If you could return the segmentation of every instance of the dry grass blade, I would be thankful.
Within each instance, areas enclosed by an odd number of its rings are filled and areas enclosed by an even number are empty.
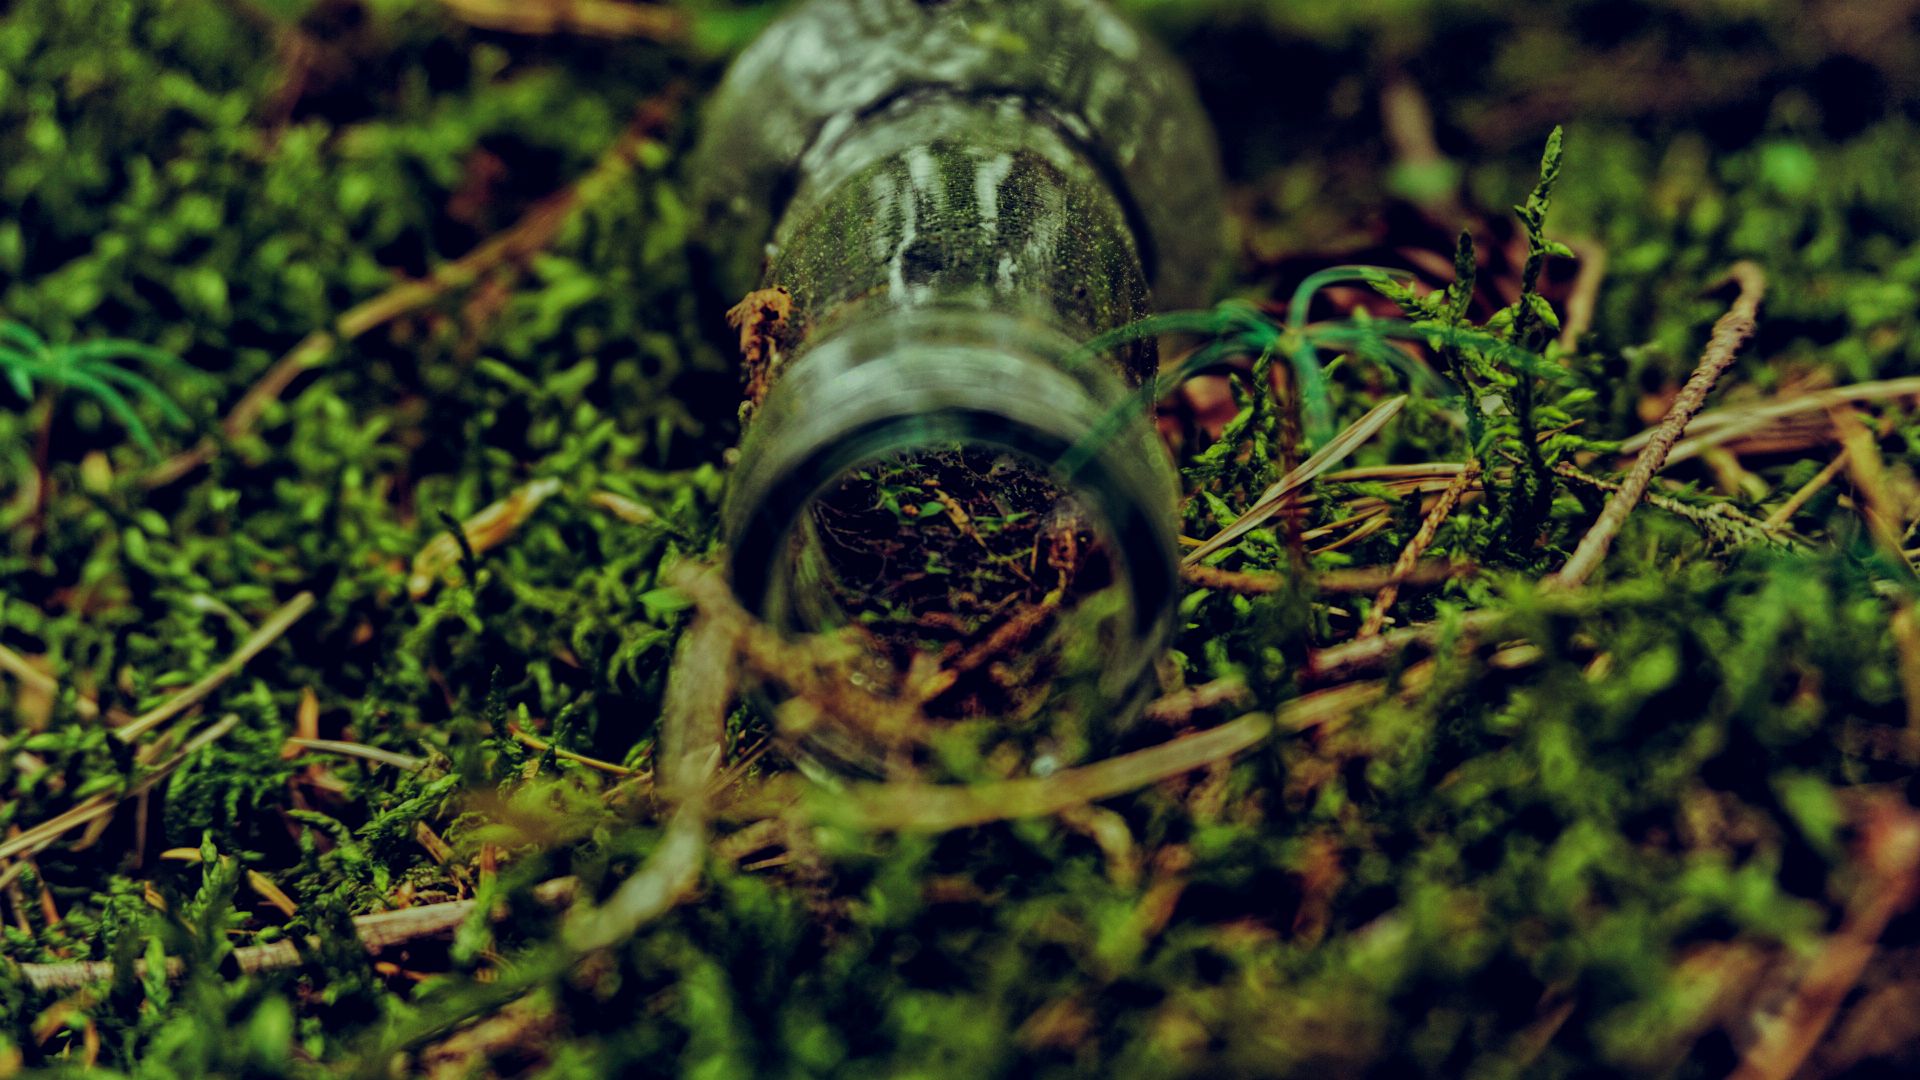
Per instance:
[[[1851,408],[1836,408],[1831,418],[1842,440],[1845,464],[1862,502],[1862,513],[1873,539],[1887,559],[1902,569],[1909,583],[1919,577],[1905,553],[1899,524],[1902,515],[1888,485],[1885,466],[1875,437]],[[1907,728],[1904,738],[1904,749],[1908,762],[1920,762],[1920,620],[1910,593],[1902,592],[1895,601],[1888,629],[1896,647],[1896,669],[1907,705]]]
[[[551,753],[559,759],[572,762],[605,774],[625,778],[646,775],[642,771],[562,749],[529,733],[514,727],[509,727],[508,734],[516,741],[540,754]]]
[[[1695,506],[1649,490],[1641,495],[1644,503],[1692,522],[1710,535],[1723,535],[1743,544],[1777,544],[1791,547],[1802,544],[1804,540],[1783,527],[1772,526],[1743,512],[1725,501]],[[1622,484],[1588,475],[1570,463],[1562,462],[1555,470],[1556,474],[1580,484],[1612,493],[1620,492]]]
[[[186,689],[148,712],[136,717],[115,731],[122,741],[131,743],[150,730],[184,712],[204,699],[241,669],[267,647],[276,641],[315,605],[313,593],[303,591],[287,602],[253,632],[228,659]]]
[[[59,683],[53,677],[35,667],[19,654],[0,644],[0,670],[9,673],[26,686],[49,699],[57,699],[59,692]],[[74,711],[83,718],[92,719],[99,715],[100,710],[96,702],[86,696],[76,694],[74,702]]]
[[[473,916],[479,906],[476,900],[461,900],[354,917],[356,936],[369,953],[452,931]],[[57,964],[20,964],[21,973],[28,985],[40,992],[70,992],[113,979],[113,965],[105,960]],[[289,940],[235,949],[231,959],[235,967],[246,974],[295,968],[302,963],[300,948]],[[567,877],[544,882],[533,890],[536,900],[553,907],[570,901],[578,890],[578,879]],[[184,970],[179,959],[167,960],[167,977],[178,978]],[[145,975],[145,961],[136,961],[136,975]]]
[[[299,738],[288,738],[286,743],[289,747],[317,752],[358,758],[410,772],[420,771],[428,763],[423,759],[359,743],[335,740]]]
[[[1325,446],[1261,495],[1254,505],[1230,525],[1188,554],[1183,561],[1190,565],[1201,561],[1264,523],[1277,513],[1292,494],[1328,471],[1370,439],[1400,412],[1407,400],[1404,395],[1383,402],[1338,435]]]
[[[1355,709],[1377,699],[1384,689],[1378,683],[1334,688],[1290,702],[1276,714],[1254,713],[1201,733],[1045,777],[962,785],[907,783],[857,785],[821,796],[811,808],[818,819],[855,828],[910,832],[940,832],[1014,819],[1038,817],[1134,791],[1244,752],[1283,730],[1298,730],[1345,718]]]
[[[135,797],[149,790],[199,750],[224,736],[238,724],[238,716],[228,715],[187,742],[180,751],[160,764],[121,795],[103,793],[93,796],[51,819],[24,831],[0,844],[0,861],[24,853],[31,854],[47,847],[67,832],[95,821],[111,813],[123,799]]]
[[[561,482],[552,478],[542,478],[521,486],[506,497],[486,507],[462,523],[461,530],[471,551],[477,556],[502,544],[548,499],[561,490]],[[448,530],[440,533],[422,547],[413,560],[408,581],[409,595],[417,600],[425,597],[439,580],[458,580],[457,568],[463,554],[459,540]]]
[[[659,790],[668,798],[678,801],[693,798],[707,786],[716,772],[725,747],[727,707],[736,686],[737,637],[720,618],[701,613],[684,636],[670,668],[655,761]]]
[[[1770,529],[1779,529],[1787,527],[1795,515],[1814,497],[1834,480],[1847,467],[1848,453],[1843,451],[1764,520],[1763,527]]]
[[[612,39],[638,38],[660,41],[679,39],[687,28],[685,15],[663,4],[626,3],[615,0],[551,0],[542,3],[529,0],[442,0],[444,7],[468,24],[489,30],[527,35],[566,33]]]
[[[1786,423],[1846,405],[1905,398],[1920,397],[1920,375],[1801,393],[1753,404],[1728,407],[1701,413],[1689,427],[1689,437],[1675,445],[1668,458],[1669,465],[1688,460],[1709,450],[1755,436]],[[1657,432],[1657,427],[1626,440],[1620,448],[1623,453],[1637,453],[1646,446]]]
[[[1249,696],[1250,690],[1240,678],[1226,677],[1192,688],[1163,696],[1148,704],[1143,714],[1146,719],[1160,723],[1174,723],[1188,721],[1194,714],[1229,704],[1239,704]]]
[[[1729,1080],[1786,1080],[1796,1074],[1829,1029],[1844,1000],[1859,981],[1889,923],[1912,904],[1920,879],[1920,819],[1909,808],[1880,806],[1867,824],[1863,845],[1869,877],[1855,891],[1842,924],[1814,958],[1784,1008],[1769,1022],[1755,1024],[1764,1034],[1749,1049]]]
[[[1474,573],[1476,569],[1470,562],[1454,561],[1411,567],[1402,572],[1397,567],[1363,567],[1326,570],[1313,575],[1312,588],[1323,597],[1377,591],[1389,585],[1432,586]],[[1265,595],[1281,591],[1287,585],[1288,577],[1280,573],[1265,571],[1230,571],[1204,565],[1183,566],[1182,578],[1196,588],[1210,589],[1247,595]]]
[[[590,495],[589,501],[607,511],[628,524],[645,526],[659,523],[659,514],[649,506],[617,493],[603,490]]]
[[[708,851],[708,789],[717,773],[725,745],[727,711],[736,687],[739,634],[723,617],[704,611],[684,636],[673,663],[663,706],[656,765],[661,795],[678,804],[661,843],[639,870],[625,880],[606,902],[596,907],[577,907],[569,914],[562,933],[569,949],[578,954],[615,946],[676,905],[695,888]],[[702,580],[720,589],[717,570],[681,571],[675,577],[698,589]]]
[[[1666,465],[1669,452],[1698,412],[1719,377],[1731,366],[1741,345],[1751,336],[1757,324],[1758,310],[1766,285],[1765,275],[1756,264],[1741,261],[1728,274],[1740,290],[1729,311],[1716,323],[1700,362],[1637,459],[1631,472],[1604,506],[1599,518],[1584,537],[1565,566],[1544,583],[1551,588],[1577,588],[1597,569],[1629,514],[1638,504],[1655,474]]]
[[[1452,629],[1465,639],[1476,639],[1497,624],[1503,616],[1502,612],[1482,609],[1463,613],[1455,623],[1430,622],[1329,647],[1315,652],[1300,678],[1308,685],[1325,686],[1377,671],[1389,665],[1411,646],[1430,647]]]

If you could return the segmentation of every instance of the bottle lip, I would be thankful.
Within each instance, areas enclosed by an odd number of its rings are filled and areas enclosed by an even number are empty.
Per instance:
[[[738,484],[729,491],[728,559],[735,592],[754,614],[765,617],[781,583],[776,576],[782,552],[810,503],[824,490],[848,473],[891,452],[962,445],[1015,454],[1043,466],[1060,461],[1076,443],[997,409],[950,407],[928,413],[874,417],[841,431],[839,438],[818,444],[763,469],[750,485]],[[1135,637],[1156,647],[1162,639],[1176,592],[1177,578],[1166,514],[1157,512],[1152,470],[1119,466],[1109,453],[1096,452],[1070,477],[1053,477],[1088,499],[1105,533],[1114,542],[1135,614]]]
[[[1115,546],[1135,612],[1134,638],[1145,646],[1138,664],[1150,663],[1170,632],[1179,583],[1174,543],[1178,486],[1171,459],[1144,409],[1137,412],[1138,395],[1101,362],[1062,363],[1075,349],[1069,336],[1024,318],[974,309],[903,311],[845,328],[789,360],[751,421],[723,503],[723,531],[735,593],[758,615],[778,618],[781,556],[808,505],[830,484],[888,453],[967,445],[1013,454],[1047,471],[1093,513]],[[1056,467],[1071,451],[1075,463],[1069,476]]]

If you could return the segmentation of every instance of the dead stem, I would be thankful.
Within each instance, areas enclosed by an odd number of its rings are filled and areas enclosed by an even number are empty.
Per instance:
[[[1403,550],[1395,563],[1390,580],[1381,587],[1374,604],[1357,636],[1362,639],[1376,637],[1383,629],[1387,615],[1398,595],[1401,580],[1411,573],[1434,539],[1440,526],[1452,512],[1461,497],[1479,475],[1479,462],[1469,462],[1455,477],[1426,516],[1419,529]]]
[[[1351,641],[1316,651],[1300,676],[1304,685],[1328,686],[1376,672],[1388,666],[1409,648],[1432,646],[1451,630],[1465,640],[1474,640],[1499,623],[1503,613],[1484,609],[1462,613],[1454,623],[1433,622],[1418,624],[1370,638]]]
[[[123,742],[131,743],[147,732],[179,715],[203,700],[287,631],[314,606],[315,599],[313,593],[303,591],[287,602],[253,632],[231,656],[190,686],[153,709],[131,720],[117,729],[115,733]]]
[[[1261,743],[1278,731],[1296,731],[1347,718],[1354,710],[1379,699],[1385,684],[1372,683],[1337,687],[1291,701],[1275,714],[1253,713],[1207,731],[1048,776],[965,785],[905,782],[851,785],[812,805],[816,818],[854,828],[911,832],[937,832],[976,826],[996,821],[1048,816],[1067,809],[1124,794],[1234,756]]]
[[[23,656],[0,644],[0,671],[5,671],[34,691],[52,700],[57,700],[59,695],[59,684],[53,677],[33,666]],[[74,712],[85,719],[93,719],[99,716],[100,710],[96,702],[83,694],[76,694],[74,700]]]
[[[25,853],[35,853],[49,846],[62,835],[78,827],[96,822],[108,815],[124,800],[145,793],[176,769],[194,753],[224,736],[239,723],[238,715],[228,715],[187,742],[180,751],[156,766],[122,794],[104,793],[95,795],[53,818],[32,827],[0,844],[0,861]]]
[[[480,903],[467,899],[354,917],[355,932],[368,953],[376,953],[409,942],[450,932],[472,917]],[[114,972],[111,961],[87,961],[56,964],[22,964],[18,967],[28,985],[38,992],[72,992],[112,980]],[[243,975],[300,967],[302,950],[290,940],[234,949],[230,962]],[[577,890],[578,880],[570,877],[545,882],[534,889],[534,895],[541,903],[553,906],[569,902]],[[179,978],[185,967],[178,958],[168,958],[167,978]],[[136,977],[144,977],[148,968],[144,960],[135,962]],[[318,943],[310,940],[309,949]]]
[[[553,478],[542,478],[521,486],[502,499],[491,504],[462,522],[460,528],[468,549],[476,556],[500,545],[510,538],[541,504],[561,490],[561,482]],[[407,585],[409,595],[416,600],[426,597],[440,581],[456,582],[459,578],[458,567],[464,553],[459,539],[449,530],[442,530],[420,549],[412,563]]]
[[[1885,556],[1904,571],[1903,575],[1910,584],[1919,578],[1907,557],[1898,523],[1902,518],[1887,485],[1884,463],[1875,437],[1851,408],[1832,409],[1832,421],[1841,438],[1847,470],[1863,504],[1860,509],[1875,542]],[[1896,671],[1901,683],[1907,709],[1907,728],[1904,738],[1904,752],[1908,762],[1920,762],[1920,621],[1910,592],[1903,590],[1895,601],[1889,629],[1896,648]]]
[[[1242,703],[1249,695],[1250,691],[1243,681],[1235,677],[1227,677],[1161,697],[1150,703],[1143,712],[1148,721],[1165,724],[1175,724],[1187,722],[1196,714],[1224,705]]]
[[[640,38],[659,42],[682,38],[687,28],[686,15],[666,5],[622,2],[618,0],[568,0],[552,3],[530,3],[525,0],[440,0],[451,14],[472,25],[488,30],[534,36],[567,33],[610,39]]]
[[[1849,404],[1920,397],[1920,375],[1849,385],[1748,404],[1725,407],[1699,414],[1689,428],[1690,435],[1674,447],[1668,458],[1669,465],[1688,460],[1712,448],[1761,434],[1780,424]],[[1795,449],[1814,443],[1833,440],[1829,426],[1822,424],[1813,438],[1796,438],[1791,445],[1768,447],[1772,452]],[[1621,453],[1635,454],[1649,443],[1657,428],[1627,439],[1621,446]]]
[[[336,740],[301,738],[296,737],[285,740],[288,747],[316,752],[355,757],[414,773],[424,768],[427,763],[424,759],[397,753],[359,743]]]
[[[1754,1020],[1762,1035],[1749,1049],[1729,1080],[1786,1080],[1796,1074],[1830,1027],[1843,1002],[1860,979],[1889,923],[1912,904],[1920,878],[1920,819],[1909,808],[1880,805],[1868,821],[1862,846],[1868,875],[1851,896],[1843,923],[1815,956],[1785,1006],[1774,1016]]]
[[[352,341],[381,326],[425,308],[452,291],[473,285],[500,267],[524,261],[551,244],[578,210],[617,186],[616,182],[627,174],[640,148],[653,141],[673,103],[671,95],[642,105],[633,122],[593,168],[573,184],[536,203],[515,225],[487,240],[462,257],[441,266],[424,279],[403,282],[343,313],[330,330],[314,330],[283,355],[230,411],[222,426],[225,441],[249,434],[267,409],[306,371],[323,365],[340,344]],[[157,465],[142,476],[141,481],[148,489],[170,486],[219,454],[221,443],[208,438],[195,447]]]
[[[1798,490],[1784,503],[1770,514],[1762,524],[1766,529],[1780,529],[1788,526],[1795,515],[1816,495],[1832,482],[1847,465],[1848,453],[1843,449],[1817,474]]]
[[[1630,513],[1640,501],[1654,475],[1665,465],[1670,450],[1699,411],[1718,378],[1731,366],[1741,346],[1755,330],[1759,307],[1767,282],[1759,265],[1742,260],[1731,269],[1728,276],[1739,285],[1739,293],[1729,310],[1716,324],[1700,363],[1681,391],[1618,490],[1610,499],[1565,566],[1543,584],[1546,588],[1578,588],[1597,570]]]

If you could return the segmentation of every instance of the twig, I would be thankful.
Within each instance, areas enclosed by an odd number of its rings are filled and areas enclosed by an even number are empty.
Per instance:
[[[397,945],[450,932],[468,920],[479,906],[477,900],[467,899],[354,917],[353,922],[357,937],[369,953],[377,953]],[[70,992],[113,979],[114,970],[111,961],[87,961],[61,964],[24,964],[18,965],[27,984],[38,992]],[[237,948],[230,959],[237,970],[245,974],[292,969],[302,964],[300,948],[290,940]],[[544,882],[533,890],[535,898],[552,907],[570,901],[579,887],[577,879],[569,877]],[[168,958],[167,977],[180,978],[185,966],[179,958]],[[144,975],[147,968],[145,961],[135,961],[136,974]]]
[[[315,599],[312,593],[303,591],[287,602],[247,638],[231,656],[189,687],[148,712],[136,717],[116,730],[116,734],[123,742],[132,743],[142,735],[199,703],[281,636],[313,607]]]
[[[1752,335],[1757,321],[1758,309],[1766,284],[1764,274],[1757,265],[1743,260],[1732,268],[1728,276],[1739,285],[1739,293],[1728,312],[1716,323],[1700,364],[1675,399],[1666,416],[1645,447],[1619,490],[1611,497],[1567,564],[1544,584],[1550,588],[1577,588],[1598,568],[1628,515],[1640,501],[1654,474],[1663,467],[1672,448],[1702,405],[1716,381],[1732,364],[1741,345]]]
[[[1249,689],[1241,679],[1234,677],[1215,679],[1208,683],[1164,696],[1148,704],[1142,714],[1150,721],[1166,724],[1188,721],[1195,714],[1224,705],[1241,703],[1249,696]]]
[[[1365,567],[1326,570],[1314,575],[1310,585],[1322,596],[1375,592],[1388,585],[1434,585],[1473,573],[1476,569],[1471,563],[1457,561],[1412,567],[1401,573],[1397,567]],[[1287,584],[1287,575],[1264,571],[1232,571],[1202,564],[1182,567],[1182,577],[1194,587],[1250,595],[1265,595],[1281,591]]]
[[[1769,424],[1813,413],[1825,412],[1842,405],[1920,396],[1920,375],[1858,384],[1798,394],[1792,397],[1718,409],[1701,413],[1689,427],[1690,436],[1675,446],[1668,458],[1669,465],[1687,460],[1714,447],[1727,444],[1765,429]],[[1647,445],[1657,432],[1656,428],[1632,437],[1622,443],[1621,453],[1636,453]]]
[[[701,613],[683,637],[669,672],[655,762],[658,790],[669,799],[682,802],[703,790],[716,772],[725,747],[727,707],[735,688],[737,639],[721,618]],[[704,575],[717,575],[717,571],[707,569]]]
[[[1461,497],[1479,475],[1479,463],[1470,461],[1455,477],[1426,516],[1419,529],[1400,554],[1389,581],[1381,587],[1374,604],[1357,636],[1363,639],[1377,636],[1383,629],[1388,612],[1397,598],[1401,580],[1412,571],[1433,541],[1441,525],[1452,512]]]
[[[644,775],[644,770],[637,770],[556,747],[552,744],[518,728],[509,726],[508,733],[514,740],[542,754],[550,752],[560,759],[574,762],[605,774],[627,778]]]
[[[501,266],[526,259],[551,244],[579,208],[591,202],[628,171],[638,149],[652,139],[651,130],[661,125],[658,108],[645,108],[588,173],[574,183],[538,202],[513,226],[481,243],[465,255],[438,268],[421,280],[403,282],[343,313],[332,330],[314,330],[282,356],[230,411],[222,426],[225,439],[232,440],[251,432],[269,405],[280,398],[301,374],[326,362],[337,346],[430,305],[449,292],[471,285]],[[141,478],[147,488],[166,487],[217,456],[220,443],[210,439],[154,467]]]
[[[0,844],[0,861],[20,854],[37,852],[49,846],[63,834],[111,813],[120,802],[148,791],[196,752],[222,737],[238,724],[238,715],[228,715],[187,742],[180,751],[159,765],[121,794],[102,793],[93,796],[55,817],[30,828]]]
[[[1862,515],[1875,542],[1894,564],[1905,569],[1909,581],[1915,577],[1911,564],[1905,556],[1899,523],[1903,516],[1887,488],[1885,465],[1874,435],[1850,407],[1833,409],[1830,414],[1844,450],[1845,467],[1864,503]]]
[[[708,787],[715,777],[725,746],[727,710],[736,686],[738,635],[723,618],[703,611],[687,631],[675,655],[663,704],[656,768],[659,793],[678,804],[661,843],[645,863],[599,907],[575,907],[561,932],[569,950],[578,955],[617,945],[680,902],[697,884],[708,848]],[[677,579],[698,586],[701,578],[718,587],[718,571],[708,568],[699,572],[682,570]]]
[[[1306,686],[1327,686],[1376,672],[1386,666],[1410,647],[1430,647],[1449,631],[1449,623],[1429,622],[1382,634],[1375,637],[1347,642],[1316,651],[1300,676]],[[1465,639],[1475,639],[1500,622],[1503,612],[1482,609],[1463,613],[1452,626]]]
[[[663,4],[642,4],[603,0],[441,0],[445,8],[471,25],[490,30],[529,35],[568,33],[611,39],[640,38],[661,41],[677,39],[686,31],[686,15]]]
[[[0,671],[5,671],[33,690],[57,701],[59,696],[59,684],[53,677],[32,666],[23,656],[0,644]],[[74,709],[82,718],[93,719],[99,715],[100,709],[96,702],[83,694],[75,694]]]
[[[1912,904],[1920,877],[1920,820],[1907,808],[1881,807],[1878,820],[1869,823],[1865,844],[1869,875],[1852,896],[1843,922],[1815,958],[1779,1015],[1758,1026],[1764,1034],[1748,1050],[1729,1080],[1787,1080],[1798,1072],[1831,1025],[1847,995],[1858,982],[1889,923]]]
[[[548,476],[525,484],[460,523],[460,531],[465,540],[465,550],[450,530],[441,530],[419,550],[412,562],[407,586],[410,597],[417,600],[424,598],[443,579],[458,581],[457,567],[466,551],[478,555],[502,544],[549,498],[561,490],[561,481]]]
[[[1769,529],[1779,529],[1788,525],[1792,519],[1811,499],[1832,482],[1847,465],[1848,453],[1844,449],[1817,474],[1799,489],[1784,503],[1770,514],[1763,523],[1763,527]]]
[[[1641,496],[1644,503],[1684,519],[1700,527],[1711,535],[1717,532],[1737,534],[1742,542],[1799,546],[1804,540],[1783,527],[1770,528],[1763,522],[1741,511],[1729,503],[1719,502],[1703,506],[1687,504],[1649,489]],[[1555,469],[1556,474],[1570,480],[1611,493],[1620,491],[1622,484],[1590,475],[1569,462],[1561,462]]]
[[[1832,410],[1832,420],[1842,440],[1848,472],[1862,500],[1862,513],[1874,541],[1888,559],[1901,568],[1909,584],[1919,577],[1904,552],[1898,521],[1902,517],[1887,487],[1884,463],[1874,436],[1850,407]],[[1896,598],[1889,628],[1896,648],[1896,670],[1907,706],[1907,729],[1904,736],[1904,752],[1909,762],[1920,762],[1920,627],[1911,593],[1904,591]]]
[[[1377,699],[1384,689],[1379,683],[1338,687],[1289,702],[1277,714],[1253,713],[1210,730],[1049,776],[966,785],[907,782],[852,785],[813,806],[819,819],[857,828],[914,832],[939,832],[1013,819],[1047,816],[1072,807],[1127,793],[1236,755],[1259,744],[1279,730],[1299,730],[1347,717],[1356,708]]]
[[[287,746],[316,752],[355,757],[411,772],[416,772],[424,768],[427,763],[425,759],[402,754],[359,743],[336,740],[291,737],[286,740]]]
[[[1558,343],[1563,350],[1570,353],[1578,346],[1579,339],[1592,325],[1602,284],[1608,268],[1608,255],[1604,246],[1597,240],[1589,238],[1573,244],[1579,268],[1566,304],[1566,318]]]

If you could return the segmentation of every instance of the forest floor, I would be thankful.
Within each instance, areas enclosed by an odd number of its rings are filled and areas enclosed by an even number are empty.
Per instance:
[[[859,692],[832,642],[785,640],[747,618],[706,570],[742,392],[725,299],[697,290],[684,161],[705,95],[770,5],[579,0],[552,9],[475,0],[16,0],[0,24],[0,1076],[41,1068],[107,1075],[997,1075],[1894,1076],[1920,1068],[1920,478],[1920,4],[1837,0],[1613,0],[1549,5],[1132,0],[1124,4],[1193,68],[1233,183],[1233,299],[1168,343],[1221,362],[1165,400],[1160,420],[1183,469],[1187,538],[1233,534],[1191,565],[1157,695],[1117,756],[1038,775],[944,744],[920,774],[821,788],[788,760],[796,715],[878,717],[917,731],[913,706]],[[770,682],[801,709],[764,710],[748,690]]]

